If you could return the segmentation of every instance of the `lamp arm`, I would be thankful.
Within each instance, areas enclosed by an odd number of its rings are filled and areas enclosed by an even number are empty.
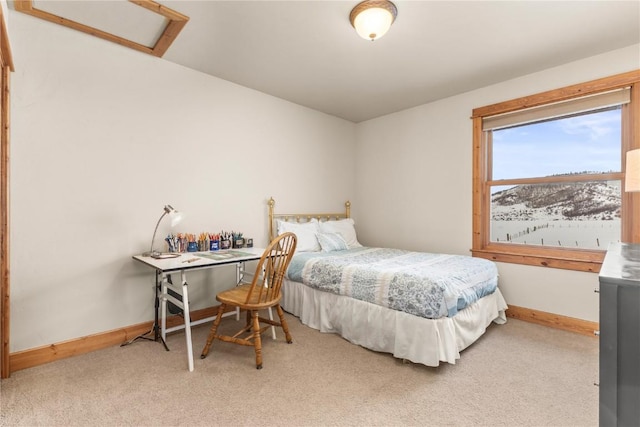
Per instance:
[[[153,246],[158,228],[160,223],[165,215],[167,214],[166,210],[165,210],[159,219],[155,227],[153,235],[151,242],[150,254],[153,254]]]

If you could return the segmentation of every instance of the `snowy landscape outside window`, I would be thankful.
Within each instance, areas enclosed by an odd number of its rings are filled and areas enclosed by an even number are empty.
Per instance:
[[[625,153],[640,146],[640,95],[636,89],[640,87],[640,69],[631,72],[479,108],[473,110],[473,255],[497,261],[587,271],[598,272],[605,252],[611,242],[638,242],[640,238],[640,225],[633,221],[633,213],[640,212],[640,195],[624,192]]]
[[[491,201],[490,240],[494,242],[589,249],[606,249],[610,243],[621,241],[621,181],[608,179],[611,173],[621,173],[621,106],[609,109],[491,131],[492,182],[510,181],[512,185],[490,185]],[[528,183],[533,178],[542,183]]]

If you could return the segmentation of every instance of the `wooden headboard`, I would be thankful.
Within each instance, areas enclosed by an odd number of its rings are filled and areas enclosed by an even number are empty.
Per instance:
[[[301,222],[307,222],[314,218],[320,221],[326,221],[350,218],[350,207],[351,205],[349,201],[345,201],[345,212],[341,213],[303,213],[287,214],[275,213],[275,200],[271,197],[268,202],[269,210],[269,241],[273,240],[276,236],[277,231],[276,220],[280,220],[300,223]]]

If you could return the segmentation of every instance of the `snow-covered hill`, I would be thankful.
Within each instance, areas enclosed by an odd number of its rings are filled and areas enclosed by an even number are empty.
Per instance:
[[[612,220],[620,217],[621,199],[619,181],[601,181],[599,182],[589,182],[565,184],[542,184],[520,185],[492,194],[492,221],[516,221],[529,220],[535,221],[580,220]]]

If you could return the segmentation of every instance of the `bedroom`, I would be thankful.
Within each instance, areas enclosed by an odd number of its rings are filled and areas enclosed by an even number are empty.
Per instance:
[[[145,322],[153,317],[153,282],[147,270],[131,262],[131,255],[146,250],[152,227],[164,204],[170,203],[187,214],[182,230],[239,229],[264,247],[267,235],[266,200],[272,195],[284,211],[340,209],[344,200],[351,200],[360,238],[365,244],[468,255],[471,244],[471,111],[476,107],[637,69],[640,59],[638,42],[524,75],[359,123],[338,118],[162,60],[20,14],[10,9],[5,11],[16,69],[11,78],[11,353],[24,352]],[[501,263],[501,286],[509,304],[589,322],[598,322],[597,274]],[[222,282],[228,278],[223,272],[203,274],[194,281],[194,309],[208,308],[216,290],[199,284],[211,280]],[[446,186],[421,185],[419,198],[414,183],[447,182]],[[431,209],[434,200],[447,210]],[[272,168],[275,159],[281,166]]]

